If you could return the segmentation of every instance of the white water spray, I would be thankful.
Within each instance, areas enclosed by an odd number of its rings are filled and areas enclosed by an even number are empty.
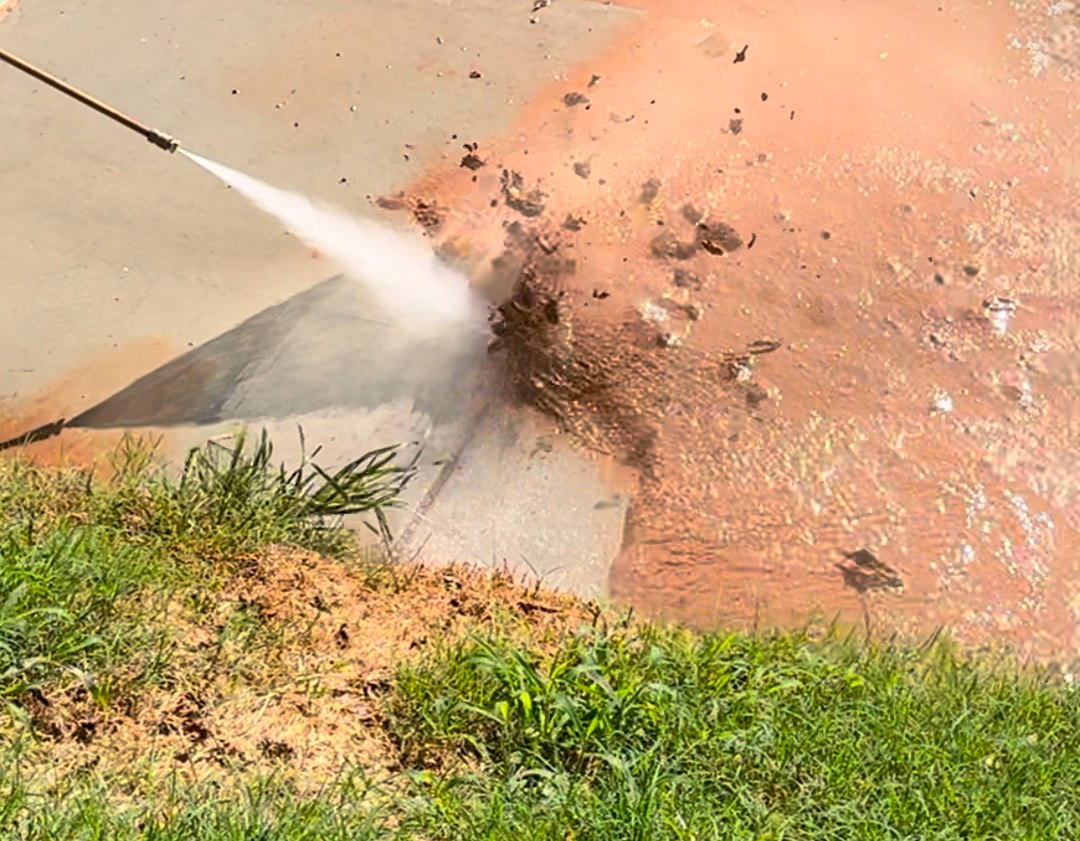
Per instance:
[[[365,284],[378,298],[398,328],[427,335],[456,328],[482,329],[484,318],[481,307],[466,278],[439,260],[423,241],[385,228],[373,222],[352,217],[341,210],[314,202],[304,196],[274,187],[242,173],[189,152],[181,148],[179,152],[235,189],[262,210],[278,218],[286,229],[339,264],[348,276]]]

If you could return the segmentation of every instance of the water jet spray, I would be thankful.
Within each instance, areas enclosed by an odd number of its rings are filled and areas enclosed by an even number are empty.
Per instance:
[[[1,49],[0,59],[130,129],[162,149],[179,153],[220,180],[260,209],[278,219],[289,232],[327,256],[344,270],[344,276],[362,285],[372,298],[364,306],[373,308],[378,318],[365,310],[365,319],[385,325],[375,355],[383,365],[392,362],[399,367],[394,380],[415,391],[413,398],[444,390],[426,373],[436,368],[445,378],[445,401],[460,395],[462,372],[482,360],[487,338],[486,311],[465,276],[441,260],[419,236],[393,230],[290,191],[281,189],[181,148],[177,140],[139,122],[73,86]],[[57,436],[66,428],[95,428],[95,408],[74,417],[44,424],[0,443],[0,451],[25,446]],[[386,376],[371,381],[386,389]],[[305,389],[311,377],[305,377]]]
[[[177,139],[145,125],[68,83],[0,48],[0,60],[20,70],[67,95],[142,136],[157,147],[169,152],[175,152],[180,145]]]

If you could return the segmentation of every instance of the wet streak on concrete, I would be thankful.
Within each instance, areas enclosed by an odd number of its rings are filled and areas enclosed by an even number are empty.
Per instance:
[[[373,409],[396,400],[412,398],[417,409],[439,423],[456,414],[463,380],[483,359],[483,335],[470,335],[418,340],[402,335],[379,317],[377,308],[359,284],[339,275],[251,317],[238,326],[140,378],[116,394],[72,419],[67,426],[98,429],[206,425],[234,418],[281,418],[326,409]]]

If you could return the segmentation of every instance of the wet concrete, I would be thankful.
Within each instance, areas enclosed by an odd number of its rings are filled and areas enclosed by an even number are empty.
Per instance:
[[[945,624],[965,643],[1006,642],[1035,657],[1072,656],[1080,645],[1076,391],[1078,136],[1075,89],[1080,27],[1075,4],[941,2],[911,4],[900,17],[889,3],[719,4],[639,0],[644,16],[611,50],[581,65],[532,101],[506,136],[486,141],[501,165],[476,181],[449,170],[428,174],[415,190],[456,208],[460,222],[442,233],[456,248],[498,257],[528,290],[507,313],[506,354],[524,395],[585,444],[629,458],[638,466],[624,548],[612,572],[612,594],[640,608],[703,625],[803,622],[811,610],[849,622],[921,634]]]
[[[619,485],[606,460],[585,454],[560,434],[555,426],[532,415],[496,402],[480,413],[468,444],[449,468],[430,504],[420,499],[417,514],[401,532],[397,549],[403,557],[419,556],[442,561],[465,557],[475,565],[510,569],[545,586],[571,591],[587,598],[607,598],[610,564],[621,548],[629,499],[617,490]],[[511,546],[517,554],[507,554]]]
[[[309,412],[331,409],[371,411],[391,402],[407,399],[435,425],[454,421],[468,404],[467,384],[484,358],[485,337],[463,336],[455,347],[445,340],[435,347],[403,334],[373,314],[379,310],[359,282],[338,275],[255,315],[225,333],[167,363],[69,421],[71,427],[98,429],[207,425],[236,419],[279,420],[295,415],[299,408]]]

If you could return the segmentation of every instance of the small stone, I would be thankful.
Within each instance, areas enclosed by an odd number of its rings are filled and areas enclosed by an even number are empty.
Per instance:
[[[954,408],[953,398],[945,390],[938,390],[933,396],[931,403],[931,412],[937,414],[951,413]]]
[[[698,224],[704,216],[703,213],[692,205],[688,203],[682,207],[681,212],[684,218],[687,221],[692,224]]]
[[[674,270],[673,281],[676,287],[685,289],[700,290],[702,287],[702,280],[696,275],[684,269],[678,268]]]
[[[680,241],[672,231],[666,230],[653,239],[650,243],[650,249],[653,255],[659,258],[666,258],[680,260],[687,260],[695,255],[697,248],[697,243]]]
[[[744,243],[742,239],[731,226],[721,222],[714,222],[709,224],[699,223],[697,231],[697,241],[709,254],[722,255],[734,251],[742,247]]]
[[[659,195],[660,189],[662,185],[658,179],[652,178],[643,184],[639,200],[642,204],[648,205],[655,201]]]

